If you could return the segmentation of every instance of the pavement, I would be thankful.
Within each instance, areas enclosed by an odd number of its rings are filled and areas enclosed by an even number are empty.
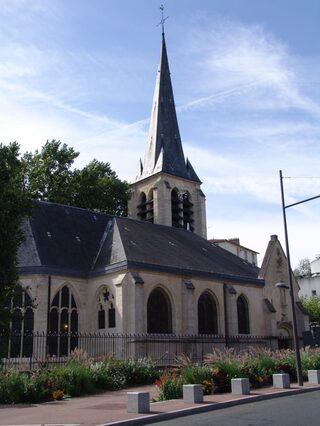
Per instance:
[[[128,426],[152,424],[160,421],[223,408],[255,401],[314,391],[320,391],[320,385],[310,384],[306,382],[302,388],[297,383],[292,383],[289,389],[277,389],[270,387],[255,389],[248,395],[237,395],[230,393],[209,395],[204,397],[203,403],[185,403],[181,400],[173,400],[150,403],[150,412],[145,414],[127,413],[127,392],[139,391],[150,393],[150,399],[157,398],[158,392],[154,385],[130,388],[118,391],[106,392],[96,395],[73,398],[61,401],[55,401],[37,404],[0,405],[0,426],[7,426],[87,426],[98,426],[117,425]]]

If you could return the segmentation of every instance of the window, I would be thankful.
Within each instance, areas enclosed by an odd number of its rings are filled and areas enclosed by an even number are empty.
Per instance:
[[[103,287],[98,297],[98,329],[103,330],[117,327],[116,326],[116,314],[114,306],[115,300],[114,296],[111,291],[107,287]]]
[[[248,303],[246,299],[243,295],[240,295],[237,300],[237,306],[238,326],[238,333],[241,334],[250,334],[249,314]]]
[[[9,344],[9,357],[31,357],[33,352],[33,339],[34,315],[32,301],[27,291],[19,285],[15,289],[13,295],[8,307],[12,310],[13,316],[10,325],[11,336]]]
[[[204,292],[200,297],[198,301],[198,334],[218,334],[217,308],[216,303],[212,295],[208,292]]]
[[[78,343],[78,339],[76,334],[78,331],[78,315],[76,303],[73,295],[68,286],[63,286],[55,296],[51,304],[49,322],[49,326],[50,334],[48,338],[49,353],[50,355],[63,356],[68,355],[70,351],[74,350]]]
[[[316,296],[317,295],[317,291],[316,290],[312,290],[312,296]]]
[[[147,305],[147,333],[172,333],[172,321],[171,304],[169,299],[166,293],[161,289],[159,288],[152,291],[149,297]]]

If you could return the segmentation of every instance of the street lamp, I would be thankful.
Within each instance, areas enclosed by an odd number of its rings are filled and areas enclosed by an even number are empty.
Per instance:
[[[299,386],[303,386],[303,381],[301,361],[299,346],[297,329],[296,308],[293,287],[292,275],[290,257],[288,236],[286,216],[286,209],[315,199],[320,197],[320,195],[303,200],[289,205],[285,205],[284,195],[283,180],[282,172],[280,169],[279,173],[280,177],[280,181],[282,202],[283,217],[285,238],[287,259],[288,272],[289,282],[290,295],[292,310],[292,317],[293,335],[295,355],[296,363],[297,377]]]

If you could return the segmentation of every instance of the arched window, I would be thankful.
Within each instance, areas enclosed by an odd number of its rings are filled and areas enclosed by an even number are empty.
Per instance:
[[[147,305],[147,333],[172,333],[172,315],[171,304],[169,299],[167,295],[162,289],[159,288],[152,291],[149,297]]]
[[[10,325],[11,336],[9,350],[9,357],[31,357],[33,352],[33,337],[34,319],[33,304],[28,292],[19,285],[17,285],[14,291],[10,304],[10,308],[12,312],[12,319]]]
[[[98,299],[98,316],[97,320],[98,324],[98,330],[104,330],[116,327],[115,306],[114,308],[115,300],[113,293],[105,286],[100,292]]]
[[[193,223],[194,222],[193,217],[193,209],[192,211],[193,203],[192,205],[190,194],[187,192],[185,192],[182,197],[183,218],[183,227],[188,230],[193,231],[194,230]]]
[[[171,193],[171,204],[172,222],[172,226],[175,227],[181,227],[182,217],[181,212],[182,214],[181,202],[177,189],[173,189]]]
[[[250,334],[249,310],[247,299],[242,295],[240,295],[237,300],[237,306],[238,326],[238,333],[241,334]]]
[[[138,217],[142,220],[146,220],[147,218],[147,200],[146,195],[143,191],[140,195],[139,203],[137,207],[138,211]]]
[[[217,306],[215,301],[212,295],[208,292],[203,292],[198,301],[198,334],[218,334],[218,325],[217,310]]]
[[[76,334],[78,331],[78,315],[77,308],[74,297],[70,291],[68,286],[63,286],[55,296],[51,304],[49,322],[50,335],[48,339],[49,345],[49,351],[50,355],[64,356],[69,354],[77,346],[78,342]]]

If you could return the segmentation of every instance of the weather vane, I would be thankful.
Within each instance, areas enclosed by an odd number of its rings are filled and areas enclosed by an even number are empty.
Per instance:
[[[165,21],[170,17],[168,16],[164,18],[164,7],[162,3],[160,7],[161,13],[161,20],[157,26],[161,25],[162,27],[162,34],[164,34],[164,25]]]

